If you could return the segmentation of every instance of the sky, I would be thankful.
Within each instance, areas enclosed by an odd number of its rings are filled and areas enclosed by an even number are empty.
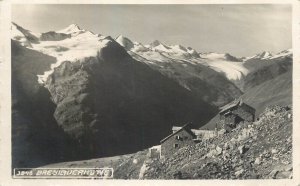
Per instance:
[[[263,51],[270,51],[275,53],[292,47],[292,9],[290,5],[279,4],[251,5],[230,4],[224,5],[111,5],[108,4],[104,5],[46,5],[14,4],[12,7],[12,21],[26,29],[36,32],[43,32],[60,30],[75,22],[83,29],[89,30],[95,33],[115,37],[122,35],[129,38],[133,41],[140,42],[144,44],[148,44],[155,40],[158,40],[165,44],[170,45],[180,44],[187,47],[189,46],[195,49],[199,52],[212,52],[229,53],[236,56],[250,56]]]

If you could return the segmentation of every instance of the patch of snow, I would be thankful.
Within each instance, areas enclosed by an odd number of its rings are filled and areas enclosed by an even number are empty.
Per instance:
[[[99,37],[95,35],[90,35],[88,32],[87,34],[77,35],[79,36],[59,41],[49,41],[41,42],[38,44],[32,44],[32,48],[43,53],[56,58],[57,62],[51,65],[51,70],[45,72],[41,75],[38,75],[38,79],[39,83],[44,83],[47,79],[49,75],[53,73],[54,69],[62,64],[62,62],[67,61],[74,62],[78,60],[82,60],[85,58],[93,56],[97,56],[98,51],[102,48],[106,46],[111,41],[108,39],[99,39]],[[60,51],[55,51],[57,47],[63,47],[67,49]]]
[[[16,24],[12,23],[12,39],[17,41],[21,43],[21,45],[25,46],[42,53],[56,58],[56,63],[51,65],[51,70],[47,71],[42,74],[38,75],[38,82],[42,84],[46,81],[49,75],[53,73],[54,69],[62,64],[62,62],[67,61],[74,62],[83,60],[88,57],[98,56],[96,55],[100,50],[108,45],[112,41],[110,37],[105,37],[99,34],[93,34],[92,32],[81,29],[77,24],[73,24],[64,29],[56,32],[59,33],[71,34],[72,37],[63,40],[55,41],[45,41],[31,42],[25,37],[28,36],[35,37],[37,40],[41,34],[32,33],[32,32],[24,29]]]
[[[159,50],[157,51],[168,52],[166,53],[170,52],[170,49],[164,45],[162,44],[160,44],[154,47],[151,48],[154,50]]]
[[[201,57],[205,59],[215,60],[218,59],[225,59],[225,54],[211,52],[209,53],[200,54]]]
[[[211,68],[218,72],[220,72],[224,73],[229,80],[238,80],[242,79],[242,76],[248,74],[249,72],[249,70],[245,67],[244,66],[242,62],[236,62],[218,61],[211,61],[208,63]]]

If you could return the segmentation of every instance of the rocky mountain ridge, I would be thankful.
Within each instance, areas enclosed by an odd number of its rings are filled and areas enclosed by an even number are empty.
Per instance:
[[[198,87],[203,87],[203,84],[197,85],[194,84],[195,81],[199,82],[204,81],[213,84],[218,89],[226,89],[217,83],[222,81],[222,85],[226,85],[227,87],[231,87],[226,97],[231,97],[230,94],[234,97],[238,97],[238,92],[233,85],[219,78],[208,81],[204,77],[214,77],[217,75],[205,74],[208,70],[208,69],[216,72],[224,78],[232,83],[243,92],[256,82],[260,83],[264,81],[268,78],[270,79],[286,71],[279,71],[275,71],[272,75],[261,72],[270,66],[277,68],[281,66],[286,66],[288,69],[291,65],[292,53],[292,49],[285,50],[275,54],[265,51],[250,57],[245,57],[239,58],[226,53],[225,54],[213,52],[201,53],[190,47],[186,47],[179,45],[167,45],[157,40],[148,45],[144,45],[138,42],[134,42],[124,36],[117,36],[116,41],[125,48],[132,57],[150,66],[150,67],[175,80],[188,89],[192,89],[201,95],[201,91],[197,91]],[[255,73],[266,77],[258,77],[263,80],[256,79],[254,80],[251,79]],[[219,106],[225,104],[214,100],[208,100]],[[208,95],[203,95],[204,97]],[[228,102],[229,100],[224,101]]]

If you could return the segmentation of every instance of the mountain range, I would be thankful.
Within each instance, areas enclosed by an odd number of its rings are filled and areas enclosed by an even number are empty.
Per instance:
[[[292,49],[285,50],[277,54],[263,52],[254,56],[239,58],[227,53],[223,54],[214,52],[201,53],[192,48],[179,45],[167,45],[157,40],[147,45],[133,41],[121,35],[116,38],[101,35],[82,29],[78,25],[73,24],[61,30],[42,33],[35,33],[12,22],[12,96],[13,166],[20,167],[40,166],[45,163],[131,153],[158,143],[162,138],[168,134],[172,125],[180,125],[191,121],[196,128],[202,127],[218,113],[218,108],[240,97],[254,103],[258,97],[266,100],[264,104],[259,104],[260,110],[272,103],[279,94],[283,104],[289,101],[291,85],[284,92],[281,85],[291,81],[292,57]],[[262,89],[269,87],[263,92],[274,91],[273,84],[278,92],[271,94],[263,93]]]

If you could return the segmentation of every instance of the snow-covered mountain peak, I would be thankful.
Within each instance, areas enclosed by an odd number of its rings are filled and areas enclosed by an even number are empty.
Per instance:
[[[272,57],[274,55],[272,53],[268,51],[265,51],[257,55],[258,58],[265,59]]]
[[[186,52],[188,51],[188,49],[181,45],[175,45],[171,48],[173,48]]]
[[[156,40],[151,43],[149,45],[152,50],[162,52],[168,52],[166,53],[170,52],[170,49],[172,49],[168,46],[164,44],[157,40]]]
[[[263,60],[271,58],[273,55],[271,52],[267,51],[263,51],[263,52],[257,54],[251,57],[246,58],[246,60],[253,59],[259,59]]]
[[[202,53],[200,54],[201,58],[214,60],[219,59],[223,59],[225,58],[225,54],[213,52],[210,52],[206,53]]]
[[[284,50],[276,54],[274,54],[268,51],[265,51],[250,57],[246,57],[244,60],[244,61],[253,60],[251,59],[256,59],[268,61],[273,59],[287,57],[291,57],[292,55],[292,49],[286,49],[288,50]]]
[[[286,49],[288,50],[284,50],[271,57],[270,59],[280,58],[287,57],[291,57],[292,55],[292,49]]]
[[[12,39],[18,41],[22,46],[31,47],[31,43],[38,43],[39,41],[40,34],[34,33],[30,31],[25,29],[17,24],[13,22],[12,21],[11,28],[11,35]]]
[[[129,39],[128,38],[123,36],[124,35],[119,35],[115,40],[122,46],[127,50],[129,50],[133,48],[134,47],[134,43]]]
[[[77,24],[72,24],[63,29],[55,32],[59,33],[72,34],[73,33],[83,31]]]
[[[16,41],[23,46],[31,48],[31,49],[56,58],[56,63],[51,65],[51,70],[47,71],[42,74],[38,75],[38,81],[43,84],[47,79],[50,74],[52,74],[54,68],[58,67],[65,61],[75,62],[78,61],[84,61],[85,58],[90,57],[96,57],[103,48],[110,46],[114,41],[111,37],[107,37],[97,34],[95,34],[89,31],[81,29],[78,25],[72,24],[65,28],[59,31],[54,32],[52,31],[41,34],[36,34],[32,32],[21,27],[14,23],[12,23],[12,40]]]

